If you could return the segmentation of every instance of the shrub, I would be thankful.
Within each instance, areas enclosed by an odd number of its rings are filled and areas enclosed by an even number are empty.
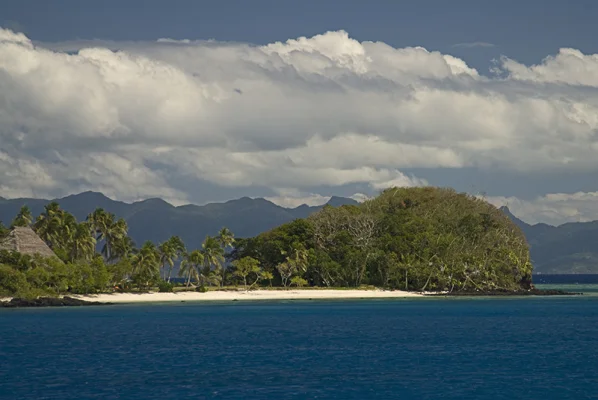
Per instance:
[[[29,289],[29,285],[26,278],[25,274],[6,265],[0,265],[0,295],[17,296],[21,294],[26,293]]]
[[[199,292],[203,293],[208,292],[208,288],[206,286],[202,285],[200,286],[199,286],[195,289],[198,293]]]
[[[50,282],[50,274],[48,270],[42,267],[38,267],[28,270],[25,274],[26,278],[30,286],[33,288],[47,289],[49,285],[48,282]]]
[[[0,250],[0,264],[2,264],[10,266],[17,270],[24,272],[32,267],[32,258],[31,256],[12,251],[4,250]]]
[[[165,281],[162,281],[158,284],[159,292],[174,292],[174,284]]]
[[[291,285],[294,285],[298,287],[303,287],[308,285],[308,281],[303,278],[298,276],[296,276],[291,279]]]

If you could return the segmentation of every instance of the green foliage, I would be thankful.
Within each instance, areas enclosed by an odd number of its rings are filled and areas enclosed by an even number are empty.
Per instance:
[[[173,268],[175,263],[181,256],[185,254],[185,246],[182,240],[178,236],[174,236],[162,243],[158,246],[160,265],[163,271],[168,267],[168,274],[166,278],[169,283]]]
[[[160,256],[157,247],[151,242],[147,241],[133,256],[131,260],[132,271],[131,278],[134,283],[140,288],[148,288],[160,280],[160,274],[159,270],[160,266]]]
[[[302,287],[307,286],[308,284],[307,280],[299,276],[296,276],[292,278],[290,282],[291,286]]]
[[[14,227],[26,227],[30,226],[33,220],[33,217],[30,209],[27,205],[23,205],[15,218],[12,223],[13,228]]]
[[[195,290],[197,291],[195,292],[199,292],[204,293],[209,291],[209,290],[206,286],[202,285],[198,286],[197,286]]]
[[[169,282],[164,281],[160,281],[158,284],[158,286],[159,292],[166,293],[174,292],[174,289],[175,285]]]
[[[22,254],[18,252],[14,252],[6,250],[0,250],[0,264],[4,264],[12,267],[20,271],[24,272],[33,266],[34,262],[32,256]]]
[[[187,278],[186,284],[187,288],[190,284],[193,277],[199,283],[201,275],[203,277],[202,268],[204,261],[204,256],[202,252],[198,250],[194,250],[184,254],[183,259],[180,266],[179,272],[179,276]]]
[[[27,281],[31,287],[40,288],[48,288],[51,280],[51,274],[48,268],[42,267],[36,267],[30,269],[25,272],[25,274]]]
[[[207,291],[209,286],[242,281],[246,289],[260,283],[280,286],[359,287],[366,285],[419,291],[517,289],[530,287],[532,269],[528,247],[522,232],[502,212],[483,200],[448,189],[428,188],[393,188],[358,206],[326,207],[306,219],[299,219],[252,238],[235,239],[231,231],[223,227],[216,237],[207,236],[200,249],[187,251],[181,239],[175,236],[157,246],[148,241],[138,250],[127,233],[127,222],[99,208],[81,223],[54,203],[49,203],[32,227],[58,256],[48,259],[0,250],[0,293],[31,295],[38,293],[92,293],[110,290],[149,289],[157,284],[161,291],[171,291],[170,276],[177,262],[181,258],[179,275],[185,278],[187,286],[195,283],[198,291]],[[31,223],[30,211],[24,206],[13,223],[25,226]],[[101,255],[96,254],[96,244],[101,247]],[[0,234],[7,231],[0,226]]]
[[[326,286],[352,286],[371,285],[412,290],[480,290],[529,288],[532,268],[530,261],[528,246],[522,233],[502,212],[483,200],[451,190],[452,189],[424,188],[395,188],[384,191],[376,198],[358,206],[326,207],[305,220],[298,220],[253,238],[238,241],[230,256],[234,261],[249,256],[259,260],[265,270],[274,274],[274,279],[284,286],[303,278],[309,285]]]
[[[124,258],[115,263],[107,265],[107,269],[110,277],[110,285],[115,288],[122,291],[129,288],[130,284],[129,278],[132,273],[133,267],[132,267],[130,259]]]
[[[2,221],[0,221],[0,239],[1,239],[7,236],[10,232],[10,230],[4,225]]]
[[[26,275],[22,272],[17,270],[7,265],[0,264],[0,296],[14,296],[28,291],[30,287]]]
[[[95,240],[99,243],[103,243],[101,251],[107,261],[113,261],[127,256],[131,250],[131,241],[127,236],[128,226],[124,219],[117,219],[115,215],[99,208],[87,216],[87,222],[92,232],[96,235]]]
[[[260,266],[260,262],[252,257],[245,257],[241,259],[234,261],[233,264],[234,270],[233,275],[238,277],[242,279],[244,284],[245,288],[248,289],[248,277],[255,279],[250,286],[255,285],[263,276],[263,272]]]

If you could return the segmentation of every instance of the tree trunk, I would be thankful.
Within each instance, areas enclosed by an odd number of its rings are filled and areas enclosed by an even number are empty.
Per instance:
[[[420,291],[425,291],[426,288],[430,281],[431,277],[432,276],[434,271],[431,271],[424,286],[422,287]]]

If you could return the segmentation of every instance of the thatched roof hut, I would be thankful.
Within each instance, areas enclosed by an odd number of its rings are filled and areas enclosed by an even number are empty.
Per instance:
[[[0,250],[4,250],[15,251],[24,254],[31,255],[38,254],[44,257],[52,257],[56,255],[39,236],[29,227],[14,227],[8,235],[0,239]]]

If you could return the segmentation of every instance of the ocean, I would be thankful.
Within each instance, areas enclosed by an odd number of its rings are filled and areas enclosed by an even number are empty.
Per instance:
[[[216,304],[185,303],[141,305],[118,305],[104,307],[0,310],[0,399],[381,399],[598,399],[598,293],[594,295],[575,297],[482,298],[435,298],[392,300],[243,302]]]

